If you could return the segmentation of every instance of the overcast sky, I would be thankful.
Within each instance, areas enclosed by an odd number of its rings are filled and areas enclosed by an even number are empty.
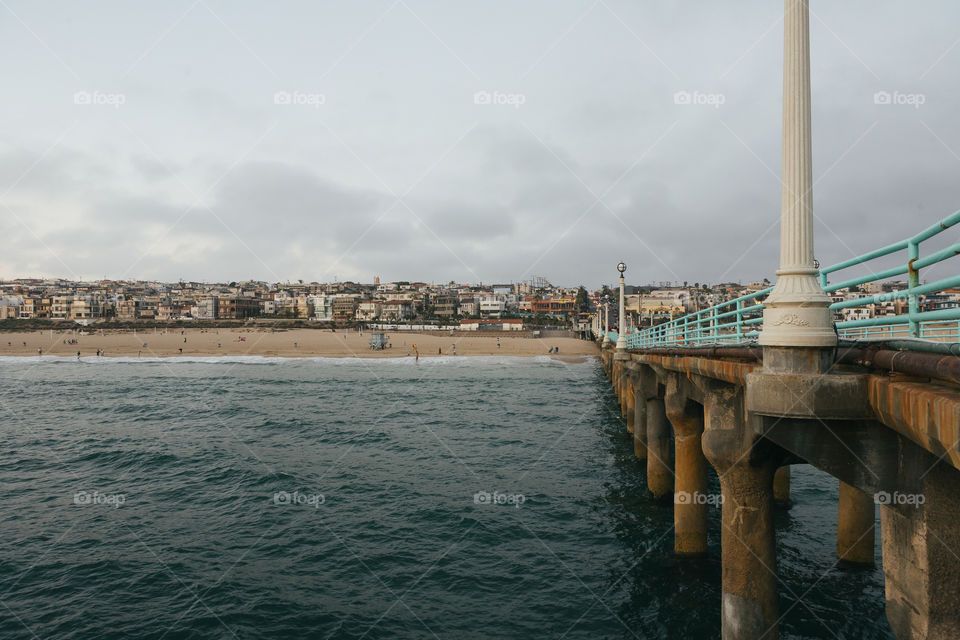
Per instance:
[[[540,275],[556,284],[597,286],[615,280],[617,260],[627,261],[629,282],[772,279],[777,265],[780,184],[783,6],[781,1],[643,0],[241,2],[236,0],[168,0],[150,3],[4,0],[0,5],[0,73],[5,80],[0,112],[0,278],[27,276],[187,280],[393,280],[513,282]],[[960,6],[954,1],[811,1],[817,256],[826,265],[905,237],[960,208]],[[876,93],[889,92],[891,104],[877,104]]]

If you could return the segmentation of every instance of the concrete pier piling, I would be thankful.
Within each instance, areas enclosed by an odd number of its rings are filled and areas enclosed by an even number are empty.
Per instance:
[[[626,425],[628,433],[633,434],[635,429],[636,413],[635,407],[636,391],[634,387],[630,376],[626,376],[626,394],[625,399]]]
[[[662,500],[672,497],[674,490],[673,449],[670,424],[666,414],[664,399],[659,398],[647,399],[646,406],[647,438],[647,483],[648,491],[653,499]]]
[[[774,477],[774,501],[776,506],[783,508],[787,508],[791,507],[790,486],[791,473],[789,464],[778,468]]]
[[[778,605],[775,539],[773,516],[773,478],[778,462],[771,453],[755,446],[754,428],[748,425],[742,394],[732,388],[721,390],[716,388],[705,398],[707,422],[703,438],[703,452],[718,472],[723,500],[721,519],[722,569],[722,639],[727,640],[775,640],[778,636]]]
[[[674,525],[674,546],[676,554],[692,556],[707,554],[707,479],[706,468],[707,462],[702,450],[701,439],[704,428],[704,415],[702,405],[693,402],[687,389],[689,382],[677,375],[670,375],[667,386],[665,406],[667,416],[674,430],[675,458]]]
[[[841,563],[850,566],[872,566],[874,562],[875,542],[875,506],[874,497],[840,480],[839,487],[837,536],[837,556]]]
[[[635,400],[635,412],[633,439],[634,453],[637,458],[642,460],[646,460],[648,455],[647,446],[647,424],[646,401],[641,392],[637,390]]]

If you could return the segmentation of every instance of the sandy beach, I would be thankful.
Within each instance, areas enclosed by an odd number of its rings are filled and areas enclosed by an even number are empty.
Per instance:
[[[592,342],[570,338],[536,338],[504,335],[500,337],[488,336],[388,332],[390,348],[380,351],[371,350],[369,346],[370,332],[297,329],[276,331],[257,329],[181,329],[133,331],[104,331],[91,328],[83,331],[51,331],[7,332],[0,334],[0,356],[36,356],[40,354],[55,356],[94,356],[98,354],[111,357],[233,356],[328,357],[403,357],[416,355],[420,357],[497,355],[529,357],[547,355],[552,347],[559,348],[556,356],[565,359],[596,355],[600,351]]]

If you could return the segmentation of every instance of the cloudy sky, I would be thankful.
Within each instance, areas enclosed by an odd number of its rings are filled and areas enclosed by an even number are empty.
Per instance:
[[[220,280],[394,280],[511,282],[541,275],[559,285],[612,283],[619,258],[628,262],[630,282],[751,280],[774,276],[778,252],[783,5],[780,1],[624,0],[241,2],[234,0],[169,0],[151,3],[1,0],[0,5],[0,69],[5,85],[0,110],[0,276]],[[811,1],[815,198],[818,258],[825,264],[901,239],[960,208],[960,6],[954,1]]]

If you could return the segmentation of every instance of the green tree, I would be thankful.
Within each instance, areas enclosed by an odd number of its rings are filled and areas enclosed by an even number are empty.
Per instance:
[[[588,312],[590,304],[589,294],[583,286],[579,286],[577,291],[575,303],[575,307],[578,312]]]

